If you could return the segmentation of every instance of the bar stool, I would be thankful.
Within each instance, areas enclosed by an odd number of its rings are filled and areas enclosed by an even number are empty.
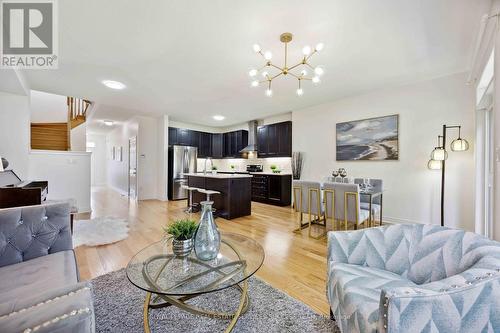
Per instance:
[[[196,190],[201,193],[207,194],[206,195],[206,201],[212,201],[210,196],[213,195],[217,194],[221,194],[221,192],[212,190],[202,189],[197,188]]]
[[[186,185],[181,185],[181,187],[189,192],[188,202],[186,210],[183,212],[188,213],[194,213],[197,207],[197,204],[193,203],[193,191],[199,190],[199,189],[195,187],[191,187]]]
[[[206,201],[212,201],[211,199],[211,195],[221,194],[221,192],[212,190],[204,189],[200,189],[198,188],[197,190],[198,192],[206,194]],[[216,210],[213,206],[212,211],[214,213],[214,217],[216,217],[215,214]]]

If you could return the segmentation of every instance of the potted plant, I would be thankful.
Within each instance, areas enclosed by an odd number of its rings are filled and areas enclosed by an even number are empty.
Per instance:
[[[280,173],[280,171],[276,165],[271,165],[270,168],[273,173]]]
[[[172,236],[173,239],[172,244],[172,249],[175,256],[180,257],[187,257],[191,252],[194,246],[193,237],[195,233],[197,228],[197,224],[194,220],[186,219],[179,219],[164,228],[165,233]]]
[[[217,173],[217,167],[216,166],[212,166],[212,175],[216,175]]]
[[[236,165],[232,164],[230,166],[231,171],[234,173],[235,171],[235,166]]]

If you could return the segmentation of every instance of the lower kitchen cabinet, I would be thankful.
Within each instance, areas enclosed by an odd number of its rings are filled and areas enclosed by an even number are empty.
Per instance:
[[[252,201],[266,203],[281,206],[287,206],[291,204],[291,191],[292,175],[282,175],[278,174],[274,175],[269,175],[253,174],[252,183]]]

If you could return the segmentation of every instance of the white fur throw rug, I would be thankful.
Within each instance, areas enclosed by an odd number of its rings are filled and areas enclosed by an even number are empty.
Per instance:
[[[117,242],[127,238],[129,229],[128,220],[110,217],[100,217],[89,220],[75,220],[73,227],[73,246],[75,247],[83,245],[90,246],[95,246],[109,244]]]

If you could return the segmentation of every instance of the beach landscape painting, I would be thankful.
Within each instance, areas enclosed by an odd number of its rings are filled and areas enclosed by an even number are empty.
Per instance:
[[[382,117],[339,123],[336,126],[336,157],[337,161],[374,160],[399,160],[398,130],[398,115],[391,115]]]

